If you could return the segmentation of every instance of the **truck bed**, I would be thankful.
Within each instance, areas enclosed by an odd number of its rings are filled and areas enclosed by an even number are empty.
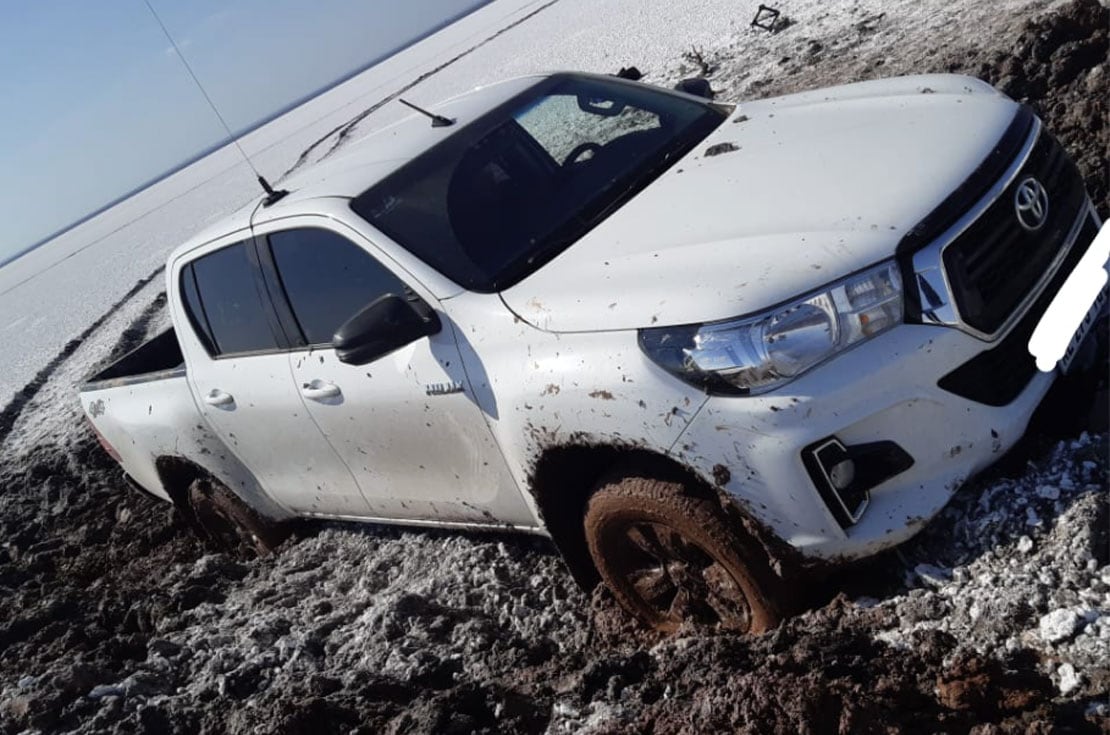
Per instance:
[[[185,370],[184,359],[174,329],[170,328],[144,343],[98,373],[90,377],[81,388],[82,392],[115,385],[124,385],[162,379],[184,374]]]

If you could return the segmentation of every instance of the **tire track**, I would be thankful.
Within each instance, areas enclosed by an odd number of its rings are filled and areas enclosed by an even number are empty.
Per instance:
[[[0,412],[0,446],[5,442],[25,408],[35,397],[46,383],[66,360],[119,309],[162,273],[166,267],[163,265],[135,283],[122,297],[113,304],[99,317],[76,337],[67,342],[60,352],[53,358],[22,388],[14,393],[13,397]],[[153,314],[147,314],[151,306],[139,318],[152,318]],[[122,343],[122,335],[117,347]]]
[[[165,308],[167,303],[167,292],[162,290],[127,327],[121,334],[106,357],[98,363],[93,372],[99,371],[102,366],[106,366],[120,359],[125,355],[140,346],[146,339],[147,332],[151,323]]]

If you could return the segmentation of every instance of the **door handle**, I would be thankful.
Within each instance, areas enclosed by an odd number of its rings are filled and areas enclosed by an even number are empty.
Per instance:
[[[315,380],[310,383],[303,383],[301,391],[303,396],[310,399],[319,400],[334,397],[341,395],[341,391],[339,387],[333,383]]]
[[[209,405],[216,406],[225,406],[233,403],[234,399],[232,395],[218,389],[213,389],[204,397],[204,401]]]

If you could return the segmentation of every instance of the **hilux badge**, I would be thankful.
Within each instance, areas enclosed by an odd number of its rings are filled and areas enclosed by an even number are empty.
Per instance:
[[[462,383],[458,381],[446,383],[433,383],[425,386],[426,391],[426,395],[430,396],[451,394],[464,392],[464,387]]]
[[[1040,229],[1046,221],[1048,212],[1048,195],[1044,187],[1036,178],[1029,176],[1020,183],[1015,192],[1014,201],[1016,217],[1023,228],[1032,232]]]

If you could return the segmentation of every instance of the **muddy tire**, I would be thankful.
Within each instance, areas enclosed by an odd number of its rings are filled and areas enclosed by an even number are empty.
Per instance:
[[[743,530],[730,527],[715,500],[692,496],[681,482],[622,474],[603,479],[587,504],[585,531],[590,553],[601,577],[619,604],[646,626],[668,634],[687,622],[756,635],[775,627],[782,617],[773,595],[773,576],[760,545],[743,536]]]
[[[290,534],[286,525],[264,519],[239,499],[236,495],[223,485],[213,480],[197,479],[190,486],[188,492],[189,504],[204,539],[213,548],[245,558],[254,558],[270,554]]]

